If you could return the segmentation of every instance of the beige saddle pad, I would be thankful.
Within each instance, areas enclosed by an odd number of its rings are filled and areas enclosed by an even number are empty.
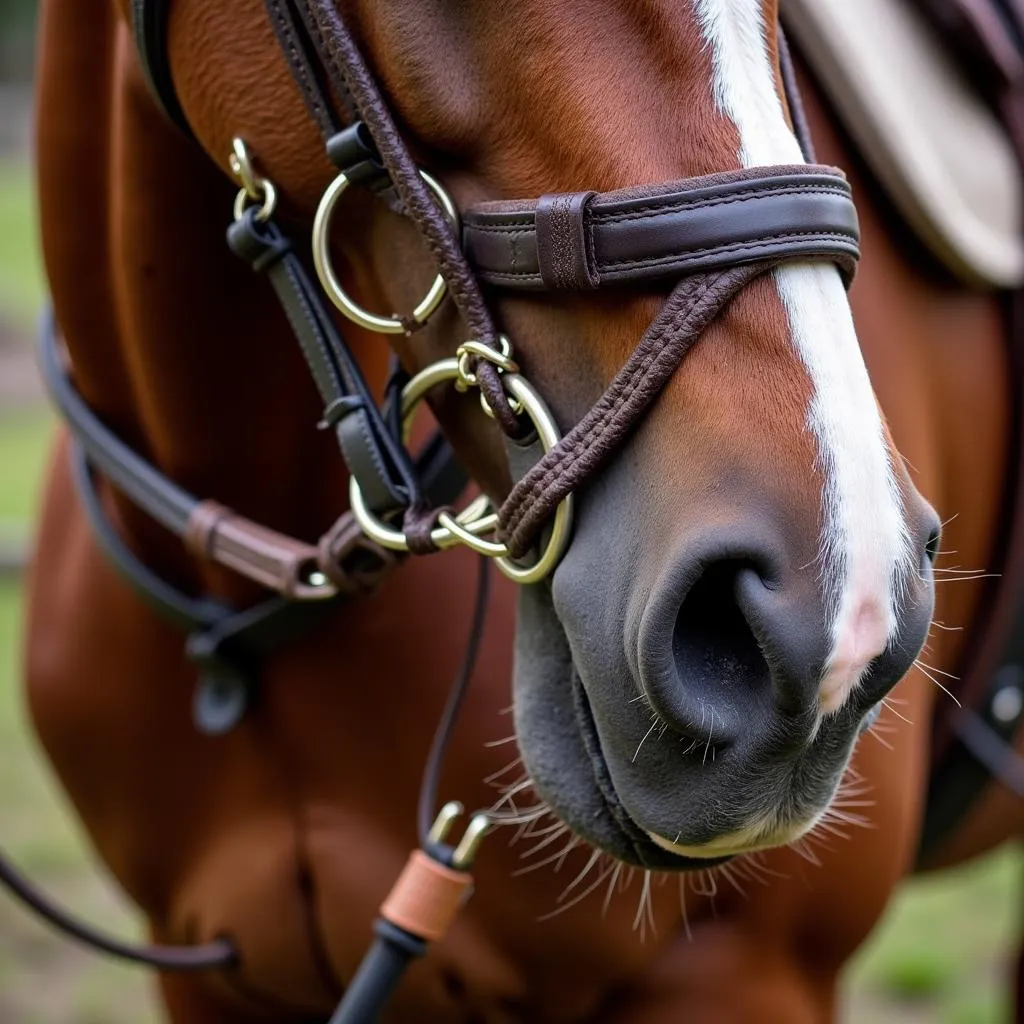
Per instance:
[[[974,93],[920,15],[904,0],[781,0],[784,24],[824,89],[834,109],[893,203],[930,250],[956,275],[970,285],[1013,289],[1024,283],[1024,234],[1022,228],[1024,177],[1007,136],[983,101]]]

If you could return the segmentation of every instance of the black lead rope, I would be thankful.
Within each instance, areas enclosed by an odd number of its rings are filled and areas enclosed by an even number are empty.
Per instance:
[[[461,870],[470,865],[457,863],[456,849],[431,837],[439,820],[434,817],[443,762],[475,668],[485,626],[490,594],[490,562],[486,557],[479,557],[473,616],[462,662],[450,688],[443,712],[436,728],[422,778],[418,806],[418,826],[421,850],[441,866]],[[328,1024],[372,1024],[389,1002],[410,963],[426,953],[430,942],[426,937],[397,924],[382,913],[373,923],[374,939]]]

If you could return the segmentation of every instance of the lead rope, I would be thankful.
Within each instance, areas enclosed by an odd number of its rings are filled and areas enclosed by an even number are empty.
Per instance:
[[[445,843],[452,826],[464,808],[456,802],[448,802],[434,818],[441,771],[452,733],[474,671],[485,624],[490,592],[490,563],[483,556],[479,560],[473,616],[463,659],[450,690],[432,741],[421,782],[418,809],[420,848],[412,852],[400,877],[381,906],[373,928],[375,938],[328,1024],[364,1024],[375,1021],[390,999],[410,962],[426,953],[430,942],[441,938],[472,891],[472,877],[469,873],[477,850],[491,823],[487,815],[479,812],[472,817],[460,841],[454,846]]]

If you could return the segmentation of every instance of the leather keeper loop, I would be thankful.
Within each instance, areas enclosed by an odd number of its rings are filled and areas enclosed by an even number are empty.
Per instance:
[[[387,184],[387,172],[382,163],[379,153],[367,126],[363,121],[357,121],[326,140],[327,155],[333,164],[354,184]]]
[[[380,908],[381,917],[410,933],[431,941],[441,938],[468,895],[472,884],[472,875],[442,865],[420,849],[412,851],[403,871]]]
[[[590,191],[582,192],[544,195],[538,201],[535,218],[538,259],[541,278],[546,287],[554,289],[593,289],[598,287],[600,282],[591,257],[591,246],[586,219],[588,204],[598,193]]]
[[[205,560],[211,559],[214,538],[218,527],[224,518],[233,514],[229,508],[215,500],[207,500],[198,504],[191,513],[183,539],[184,544],[190,553]]]

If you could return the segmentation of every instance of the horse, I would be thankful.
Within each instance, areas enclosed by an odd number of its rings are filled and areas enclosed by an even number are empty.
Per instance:
[[[955,630],[934,632],[926,665],[917,656],[932,623],[972,623],[985,595],[981,580],[937,588],[932,564],[943,548],[967,566],[986,566],[998,527],[1012,414],[999,298],[950,285],[906,244],[806,72],[799,83],[819,158],[845,168],[857,197],[863,259],[853,282],[842,179],[807,167],[772,0],[570,5],[323,4],[303,8],[335,67],[303,64],[292,3],[173,1],[166,10],[166,70],[181,130],[153,95],[132,35],[146,6],[47,0],[42,9],[37,137],[42,242],[56,320],[81,398],[115,433],[173,482],[293,538],[322,536],[354,496],[325,412],[271,288],[223,243],[235,202],[240,222],[275,190],[278,220],[303,238],[334,175],[316,129],[345,120],[336,71],[348,32],[366,61],[405,146],[463,212],[484,263],[490,236],[505,240],[510,263],[493,265],[486,309],[512,344],[503,352],[460,322],[476,285],[448,276],[452,296],[424,324],[401,313],[387,346],[368,329],[345,324],[345,339],[375,395],[385,392],[393,350],[410,376],[460,352],[474,361],[452,372],[469,393],[431,391],[431,411],[480,490],[499,504],[539,452],[505,432],[503,378],[530,381],[510,406],[512,428],[537,394],[570,440],[641,347],[667,350],[696,299],[715,297],[679,365],[574,489],[573,533],[548,581],[494,587],[475,673],[446,757],[439,788],[512,824],[487,838],[474,870],[475,896],[397,990],[388,1019],[505,1021],[828,1020],[835,1014],[838,975],[914,863],[929,766],[929,720],[942,693],[929,674],[954,671],[967,640]],[[222,731],[196,729],[196,669],[170,625],[108,564],[69,464],[74,442],[65,433],[54,447],[29,585],[25,684],[37,732],[99,855],[147,917],[154,941],[178,946],[229,939],[236,958],[226,970],[159,976],[169,1019],[194,1024],[325,1019],[354,978],[377,910],[416,840],[416,780],[463,644],[477,567],[467,550],[402,560],[371,592],[333,607],[308,635],[266,655],[253,702]],[[716,210],[764,196],[761,167],[778,168],[779,193],[824,203],[825,243],[677,281],[682,273],[630,277],[598,291],[580,230],[588,204],[614,228],[691,187]],[[385,193],[340,199],[345,225],[324,248],[341,290],[369,310],[413,310],[455,234],[428,236]],[[180,591],[244,609],[267,592],[208,557],[212,523],[186,548],[98,473],[94,501],[130,555]],[[526,211],[548,234],[544,292],[501,287],[516,276],[523,196],[551,195]],[[978,818],[934,862],[971,854],[1020,829],[1019,806],[994,829]],[[407,526],[429,540],[441,519]]]

